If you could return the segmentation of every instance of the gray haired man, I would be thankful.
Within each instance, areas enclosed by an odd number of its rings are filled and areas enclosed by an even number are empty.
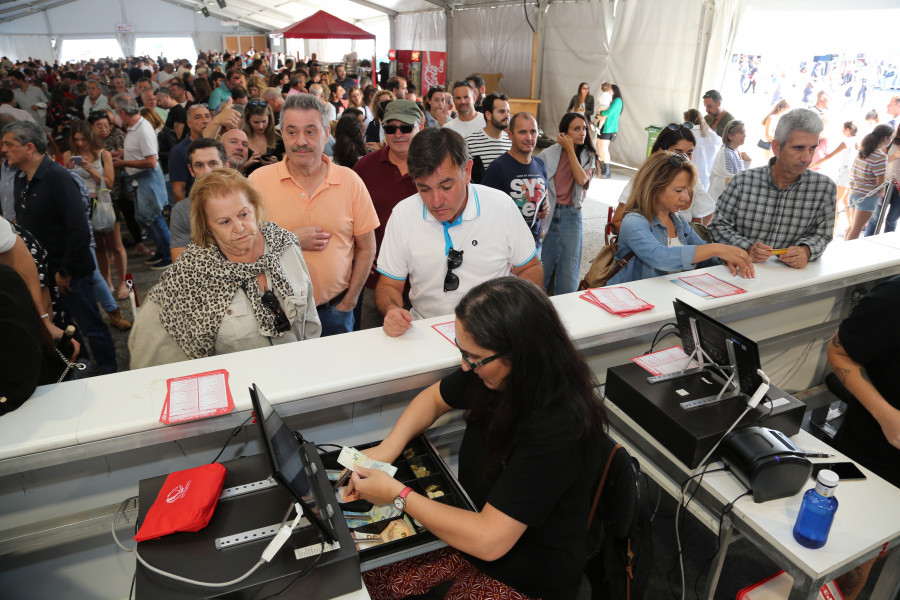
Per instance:
[[[799,269],[819,258],[832,238],[836,200],[836,185],[828,176],[808,170],[824,126],[820,117],[813,110],[798,108],[787,112],[779,120],[772,143],[774,157],[764,166],[744,171],[735,176],[719,198],[715,215],[709,229],[715,241],[740,247],[748,251],[753,262],[762,262],[774,256],[785,265]]]

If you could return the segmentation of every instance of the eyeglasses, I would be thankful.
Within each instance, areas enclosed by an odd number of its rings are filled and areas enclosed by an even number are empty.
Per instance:
[[[666,127],[670,130],[675,131],[681,128],[689,130],[693,129],[694,124],[690,122],[685,122],[681,124],[671,123]]]
[[[261,301],[264,306],[273,313],[275,318],[274,323],[275,330],[280,333],[290,330],[291,324],[277,298],[272,290],[268,290],[261,296]]]
[[[667,159],[667,163],[671,166],[676,168],[680,168],[686,163],[690,161],[690,157],[686,154],[682,153],[678,153],[671,156]]]
[[[483,359],[475,362],[472,362],[466,353],[459,346],[454,338],[454,342],[459,350],[460,350],[461,356],[466,365],[473,371],[503,356],[503,354],[497,354]]]
[[[198,104],[193,104],[188,107],[188,111],[190,111],[196,108],[204,108],[208,109],[209,105],[206,103],[196,103]]]
[[[247,107],[267,107],[269,103],[265,100],[256,99],[252,99],[247,102]]]
[[[457,290],[459,286],[459,277],[451,270],[457,269],[461,266],[463,259],[463,251],[450,248],[447,257],[448,270],[445,279],[443,288],[444,292],[453,291]]]
[[[393,135],[399,130],[401,133],[406,134],[412,133],[413,129],[415,128],[415,124],[403,124],[399,125],[383,125],[384,134]]]

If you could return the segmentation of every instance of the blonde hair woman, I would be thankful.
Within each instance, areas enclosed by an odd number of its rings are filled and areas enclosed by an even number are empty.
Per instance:
[[[627,203],[618,239],[619,248],[615,256],[615,260],[628,259],[627,265],[609,281],[608,286],[718,264],[712,259],[719,258],[725,262],[732,274],[744,277],[754,277],[754,269],[747,252],[740,248],[722,244],[706,244],[678,213],[690,199],[690,193],[696,182],[696,169],[686,155],[660,151],[650,155],[635,176],[632,191]]]

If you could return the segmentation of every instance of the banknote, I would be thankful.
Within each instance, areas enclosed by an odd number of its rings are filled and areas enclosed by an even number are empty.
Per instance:
[[[397,468],[390,464],[368,458],[361,452],[355,448],[347,447],[343,447],[337,459],[338,463],[350,470],[355,471],[357,466],[361,466],[367,469],[375,469],[383,471],[393,477],[397,470]]]

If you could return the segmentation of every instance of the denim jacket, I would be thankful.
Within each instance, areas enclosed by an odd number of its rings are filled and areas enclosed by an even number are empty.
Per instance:
[[[666,227],[655,215],[651,223],[639,213],[629,212],[623,218],[618,239],[618,250],[615,256],[617,261],[631,252],[635,253],[625,267],[609,280],[608,285],[614,285],[664,275],[668,273],[715,265],[719,262],[713,258],[694,266],[695,246],[706,244],[680,215],[670,213],[681,247],[668,247],[668,232]]]

